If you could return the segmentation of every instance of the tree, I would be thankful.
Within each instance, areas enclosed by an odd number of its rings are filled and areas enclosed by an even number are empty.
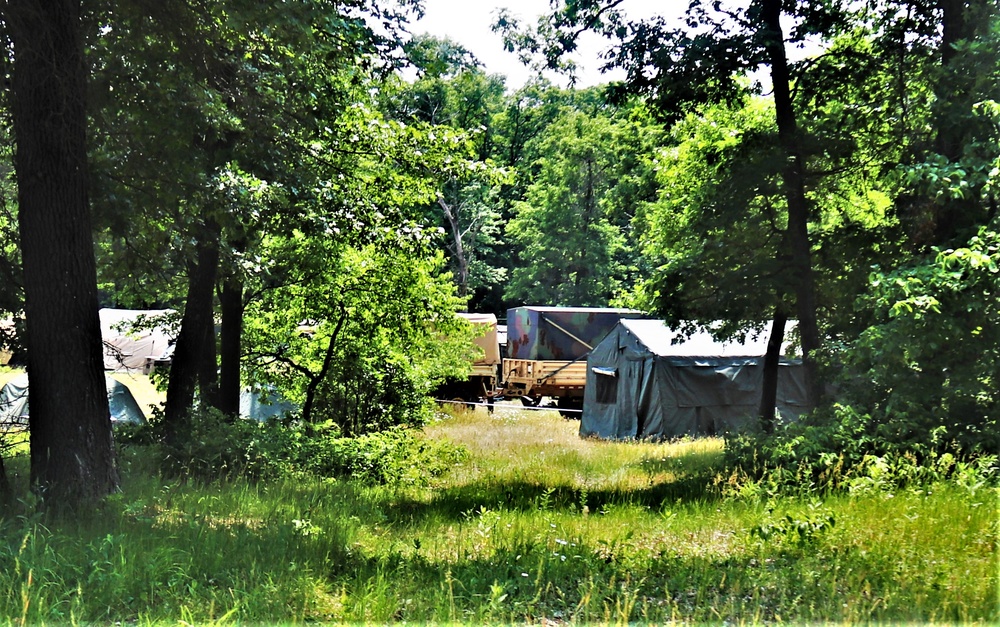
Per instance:
[[[112,452],[111,422],[104,380],[91,218],[88,200],[85,91],[87,79],[80,3],[72,0],[48,2],[11,2],[4,5],[3,19],[9,30],[14,60],[11,88],[14,128],[17,145],[15,160],[18,189],[18,220],[23,267],[31,414],[31,482],[48,507],[79,506],[103,497],[118,488],[118,476]]]
[[[273,254],[298,260],[290,275],[249,305],[247,333],[250,347],[250,369],[255,381],[266,389],[275,386],[284,396],[302,407],[302,420],[312,423],[332,422],[344,436],[355,436],[397,425],[421,422],[431,389],[448,375],[457,375],[471,363],[460,348],[470,346],[471,331],[458,332],[459,319],[454,314],[460,303],[448,276],[442,273],[443,255],[428,257],[429,235],[414,226],[387,233],[380,240],[356,249],[325,238],[311,238],[298,234],[269,241]]]
[[[461,160],[471,167],[447,168],[437,174],[440,181],[436,201],[424,208],[427,223],[441,226],[446,232],[445,247],[460,296],[469,298],[471,306],[478,307],[481,295],[493,289],[507,277],[506,268],[490,263],[497,255],[497,237],[502,228],[498,189],[508,177],[495,164],[497,133],[494,120],[504,104],[504,79],[500,75],[486,75],[470,52],[452,41],[420,36],[408,43],[405,50],[418,73],[418,79],[411,84],[402,83],[396,88],[382,90],[383,109],[393,119],[436,126],[456,139],[461,138],[467,149]]]
[[[623,244],[620,228],[611,221],[605,197],[618,175],[617,126],[605,115],[590,116],[580,111],[567,109],[544,133],[539,150],[542,156],[536,164],[538,171],[527,191],[526,201],[515,204],[515,216],[507,225],[506,234],[518,248],[518,261],[507,290],[507,298],[523,302],[578,306],[607,306],[618,289],[621,275],[617,255]]]
[[[814,35],[828,37],[844,27],[846,16],[837,3],[810,2],[790,4],[775,0],[757,0],[745,8],[732,8],[719,2],[692,2],[686,15],[687,29],[670,28],[662,18],[629,24],[615,9],[619,2],[596,0],[571,0],[541,22],[537,30],[542,37],[517,32],[518,25],[503,15],[498,26],[508,31],[507,44],[543,53],[552,65],[575,44],[575,36],[585,29],[600,31],[618,43],[608,55],[608,67],[622,67],[628,77],[612,90],[619,99],[633,95],[647,96],[663,119],[675,120],[690,108],[707,103],[739,103],[752,87],[742,76],[762,65],[769,69],[777,131],[775,146],[780,152],[781,188],[788,220],[783,232],[787,287],[793,299],[792,311],[797,315],[811,405],[819,402],[823,388],[816,361],[821,347],[810,226],[816,212],[806,193],[806,147],[791,86],[801,68],[789,65],[786,47]],[[770,401],[776,380],[776,355],[768,354],[761,418],[767,428],[774,414]],[[774,305],[771,348],[777,350],[784,333],[785,306],[783,293]],[[787,42],[780,22],[784,11],[794,24]]]
[[[103,108],[95,108],[102,168],[101,190],[112,209],[105,217],[114,230],[109,248],[144,263],[131,279],[179,275],[187,284],[171,279],[164,291],[185,309],[169,380],[166,423],[182,427],[197,389],[206,403],[234,412],[239,387],[240,335],[248,263],[270,229],[290,230],[316,205],[315,197],[328,191],[329,181],[350,171],[350,159],[337,158],[358,148],[351,137],[334,135],[342,128],[333,122],[357,100],[379,64],[386,62],[398,43],[398,28],[412,2],[397,3],[403,11],[365,0],[332,3],[299,0],[276,7],[233,2],[176,3],[146,7],[143,2],[116,4],[94,12],[94,48]],[[240,204],[244,197],[229,182],[243,178],[259,181],[281,192],[267,195],[267,203]],[[223,293],[222,372],[218,373],[214,320],[216,291]],[[362,214],[376,209],[346,197],[329,209]],[[377,36],[364,16],[384,22],[385,33]],[[142,55],[151,49],[163,59],[156,64],[143,63]],[[120,219],[127,213],[145,215],[146,221]],[[171,177],[160,176],[164,163],[171,164]],[[145,262],[160,253],[159,265]]]

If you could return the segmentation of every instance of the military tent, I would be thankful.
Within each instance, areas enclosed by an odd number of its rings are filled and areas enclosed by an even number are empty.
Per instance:
[[[687,338],[669,329],[662,321],[624,319],[589,354],[580,435],[610,439],[667,439],[687,435],[711,435],[752,425],[759,406],[767,338],[761,337],[745,342],[717,342],[709,332],[699,332]],[[780,363],[777,402],[782,419],[793,419],[805,410],[804,372],[800,360],[783,358]]]
[[[256,390],[245,388],[240,392],[239,407],[239,414],[241,418],[255,420],[259,422],[265,422],[270,419],[283,417],[290,413],[294,413],[298,410],[295,405],[284,399],[275,390]]]
[[[171,346],[171,340],[164,317],[174,313],[172,310],[129,310],[104,308],[99,311],[104,348],[104,359],[105,369],[113,371],[126,370],[139,370],[144,371],[149,363],[162,358]]]
[[[21,374],[9,380],[0,390],[0,427],[23,426],[28,425],[28,374]],[[146,418],[128,387],[106,374],[105,378],[112,424],[141,424],[146,422]]]

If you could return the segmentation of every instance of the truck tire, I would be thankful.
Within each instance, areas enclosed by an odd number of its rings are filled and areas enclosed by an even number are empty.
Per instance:
[[[523,406],[528,407],[537,407],[540,403],[542,399],[540,397],[520,396],[519,399]]]
[[[575,397],[558,397],[556,405],[560,413],[566,420],[580,420],[582,416],[581,411],[583,407],[583,398]]]

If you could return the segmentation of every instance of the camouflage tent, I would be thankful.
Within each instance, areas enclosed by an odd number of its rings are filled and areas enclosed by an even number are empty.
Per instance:
[[[718,342],[706,331],[685,338],[657,320],[622,320],[588,356],[586,385],[580,435],[612,439],[667,439],[687,435],[710,435],[752,426],[759,406],[767,338],[762,336],[742,342]],[[806,409],[803,367],[800,360],[784,358],[780,361],[777,404],[782,419],[792,420]]]

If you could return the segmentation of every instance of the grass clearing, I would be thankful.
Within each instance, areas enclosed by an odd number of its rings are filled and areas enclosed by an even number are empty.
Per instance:
[[[469,449],[469,459],[427,487],[366,485],[350,480],[290,478],[273,484],[230,483],[211,485],[163,480],[154,471],[148,451],[133,448],[122,453],[123,491],[98,511],[71,521],[47,521],[25,511],[7,514],[0,524],[0,614],[10,624],[128,621],[136,623],[278,622],[609,623],[642,622],[930,622],[997,623],[997,491],[988,487],[943,484],[908,490],[811,498],[733,496],[717,473],[723,443],[710,439],[663,444],[602,442],[577,438],[577,422],[563,420],[554,412],[529,412],[503,407],[490,416],[483,408],[446,414],[425,430],[426,438],[446,438]]]

